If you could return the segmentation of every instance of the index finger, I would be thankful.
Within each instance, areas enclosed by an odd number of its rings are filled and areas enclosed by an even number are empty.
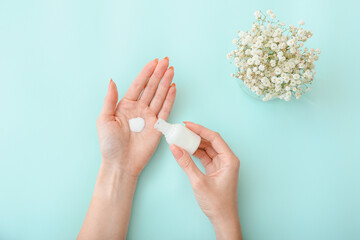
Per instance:
[[[145,65],[145,66],[138,75],[132,83],[125,95],[124,98],[128,99],[129,100],[137,101],[139,97],[140,94],[144,88],[149,79],[153,73],[157,65],[158,61],[158,59],[156,58]]]
[[[184,122],[187,128],[194,132],[204,139],[210,142],[212,146],[217,153],[231,152],[231,150],[229,147],[220,135],[219,133],[206,128],[201,125],[190,122]]]

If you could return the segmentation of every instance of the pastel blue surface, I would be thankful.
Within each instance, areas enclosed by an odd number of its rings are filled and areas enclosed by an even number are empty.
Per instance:
[[[154,58],[169,56],[171,64],[175,66],[175,79],[178,92],[170,122],[180,122],[184,120],[197,122],[221,133],[241,161],[239,184],[239,212],[245,239],[327,239],[360,239],[360,170],[359,55],[358,2],[349,0],[337,1],[232,1],[73,1],[39,0],[29,1],[1,0],[0,5],[0,153],[0,239],[74,239],[79,231],[90,201],[100,162],[100,157],[95,122],[101,108],[110,76],[115,80],[121,96],[146,62]],[[303,19],[315,35],[306,45],[323,50],[316,65],[317,72],[312,91],[299,101],[290,102],[274,101],[264,103],[246,95],[230,75],[235,69],[224,56],[233,49],[232,40],[239,30],[250,29],[254,10],[265,10],[271,8],[279,18],[289,24]],[[187,178],[173,158],[166,143],[162,140],[153,158],[141,175],[136,192],[128,235],[128,239],[215,239],[211,224],[199,209]]]

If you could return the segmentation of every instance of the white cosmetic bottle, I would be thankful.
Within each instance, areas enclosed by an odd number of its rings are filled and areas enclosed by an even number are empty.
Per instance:
[[[188,152],[191,155],[197,150],[199,146],[202,138],[184,126],[180,124],[170,124],[166,122],[166,121],[162,119],[158,119],[158,120],[153,127],[163,133],[169,145],[174,144],[182,148]]]

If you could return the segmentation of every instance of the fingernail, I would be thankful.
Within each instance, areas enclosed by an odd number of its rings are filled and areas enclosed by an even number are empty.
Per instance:
[[[188,121],[183,121],[184,124],[192,123]]]
[[[171,88],[172,86],[176,87],[175,83],[174,82],[171,84]]]
[[[156,61],[154,62],[158,63],[159,59],[157,58],[153,60]]]
[[[170,145],[170,149],[175,158],[178,159],[182,157],[184,153],[183,152],[180,148],[173,144],[174,145]]]
[[[175,67],[171,66],[168,68],[174,70],[174,68]]]
[[[169,60],[169,57],[165,56],[167,57],[163,58]]]

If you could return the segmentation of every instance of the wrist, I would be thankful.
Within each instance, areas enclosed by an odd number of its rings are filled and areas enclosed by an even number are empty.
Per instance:
[[[211,220],[212,225],[213,225],[216,236],[216,239],[242,239],[241,227],[239,217],[237,211],[233,214],[224,215],[221,217],[216,218]]]
[[[99,172],[101,172],[107,175],[107,176],[111,176],[117,180],[121,182],[123,182],[127,183],[131,185],[136,184],[139,174],[134,174],[128,171],[117,164],[108,163],[106,160],[103,160],[101,164]]]
[[[122,160],[121,162],[121,159],[112,159],[104,158],[103,156],[100,169],[102,168],[107,171],[112,173],[113,172],[121,173],[122,177],[127,178],[129,178],[129,180],[137,180],[140,174],[142,169],[141,170],[137,169],[133,169],[133,167],[129,166],[125,166],[131,164],[124,164]]]
[[[123,194],[128,195],[132,195],[135,191],[136,186],[138,177],[127,173],[120,168],[115,167],[111,165],[106,164],[103,162],[100,167],[97,180],[95,189],[94,194],[95,197],[106,198],[112,198],[110,199],[116,198]]]

